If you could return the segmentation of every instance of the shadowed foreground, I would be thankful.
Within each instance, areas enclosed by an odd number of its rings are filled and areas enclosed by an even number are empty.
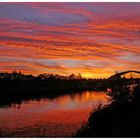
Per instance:
[[[88,124],[79,130],[79,131],[76,136],[77,137],[140,137],[140,86],[138,85],[134,88],[133,92],[128,90],[128,88],[124,87],[126,88],[123,87],[119,95],[115,93],[111,95],[113,100],[113,101],[109,106],[105,107],[102,108],[101,104],[96,111],[92,113],[88,120]]]

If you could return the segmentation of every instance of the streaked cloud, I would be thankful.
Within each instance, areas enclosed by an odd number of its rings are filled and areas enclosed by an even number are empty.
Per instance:
[[[43,72],[56,73],[64,75],[67,75],[71,73],[80,73],[87,77],[107,77],[117,71],[121,71],[130,69],[139,70],[140,66],[138,61],[140,58],[140,40],[139,42],[140,34],[140,3],[0,3],[0,71],[22,70],[25,73],[30,73],[36,75]]]

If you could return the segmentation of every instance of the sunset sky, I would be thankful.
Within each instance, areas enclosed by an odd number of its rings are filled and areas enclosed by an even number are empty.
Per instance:
[[[68,3],[45,3],[0,3],[0,72],[10,72],[14,70],[21,70],[23,73],[37,75],[41,73],[51,73],[63,75],[68,75],[72,73],[81,73],[84,77],[105,78],[117,72],[128,70],[140,70],[140,3]]]

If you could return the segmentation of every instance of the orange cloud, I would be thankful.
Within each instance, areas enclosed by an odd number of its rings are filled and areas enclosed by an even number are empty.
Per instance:
[[[13,69],[22,69],[23,72],[36,75],[45,72],[56,73],[64,75],[67,75],[71,73],[80,73],[86,77],[108,77],[116,71],[121,71],[130,69],[139,70],[140,66],[138,61],[140,57],[139,29],[140,27],[139,13],[136,8],[140,7],[140,4],[133,4],[132,8],[129,3],[123,4],[117,3],[84,3],[86,4],[78,3],[29,3],[30,4],[24,3],[4,3],[1,9],[0,13],[0,57],[3,58],[0,62],[0,71],[9,71]],[[14,61],[7,61],[6,58],[14,59]],[[57,62],[54,64],[49,64],[53,62]],[[8,11],[9,8],[12,12]],[[133,9],[130,11],[130,7]],[[20,11],[19,15],[17,11]]]

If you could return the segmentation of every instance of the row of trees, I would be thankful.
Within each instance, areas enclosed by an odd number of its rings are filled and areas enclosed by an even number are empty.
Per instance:
[[[89,79],[82,77],[83,76],[79,73],[77,74],[73,74],[73,73],[68,76],[63,76],[56,74],[52,74],[46,73],[40,74],[37,76],[29,75],[25,75],[20,72],[22,71],[16,72],[18,71],[14,71],[10,73],[6,72],[4,73],[0,73],[0,80],[35,80],[33,79],[43,80],[52,79],[59,80],[57,79],[62,80],[92,80],[90,79],[94,80],[91,78],[87,78]],[[93,79],[96,80],[102,80],[100,79]]]

